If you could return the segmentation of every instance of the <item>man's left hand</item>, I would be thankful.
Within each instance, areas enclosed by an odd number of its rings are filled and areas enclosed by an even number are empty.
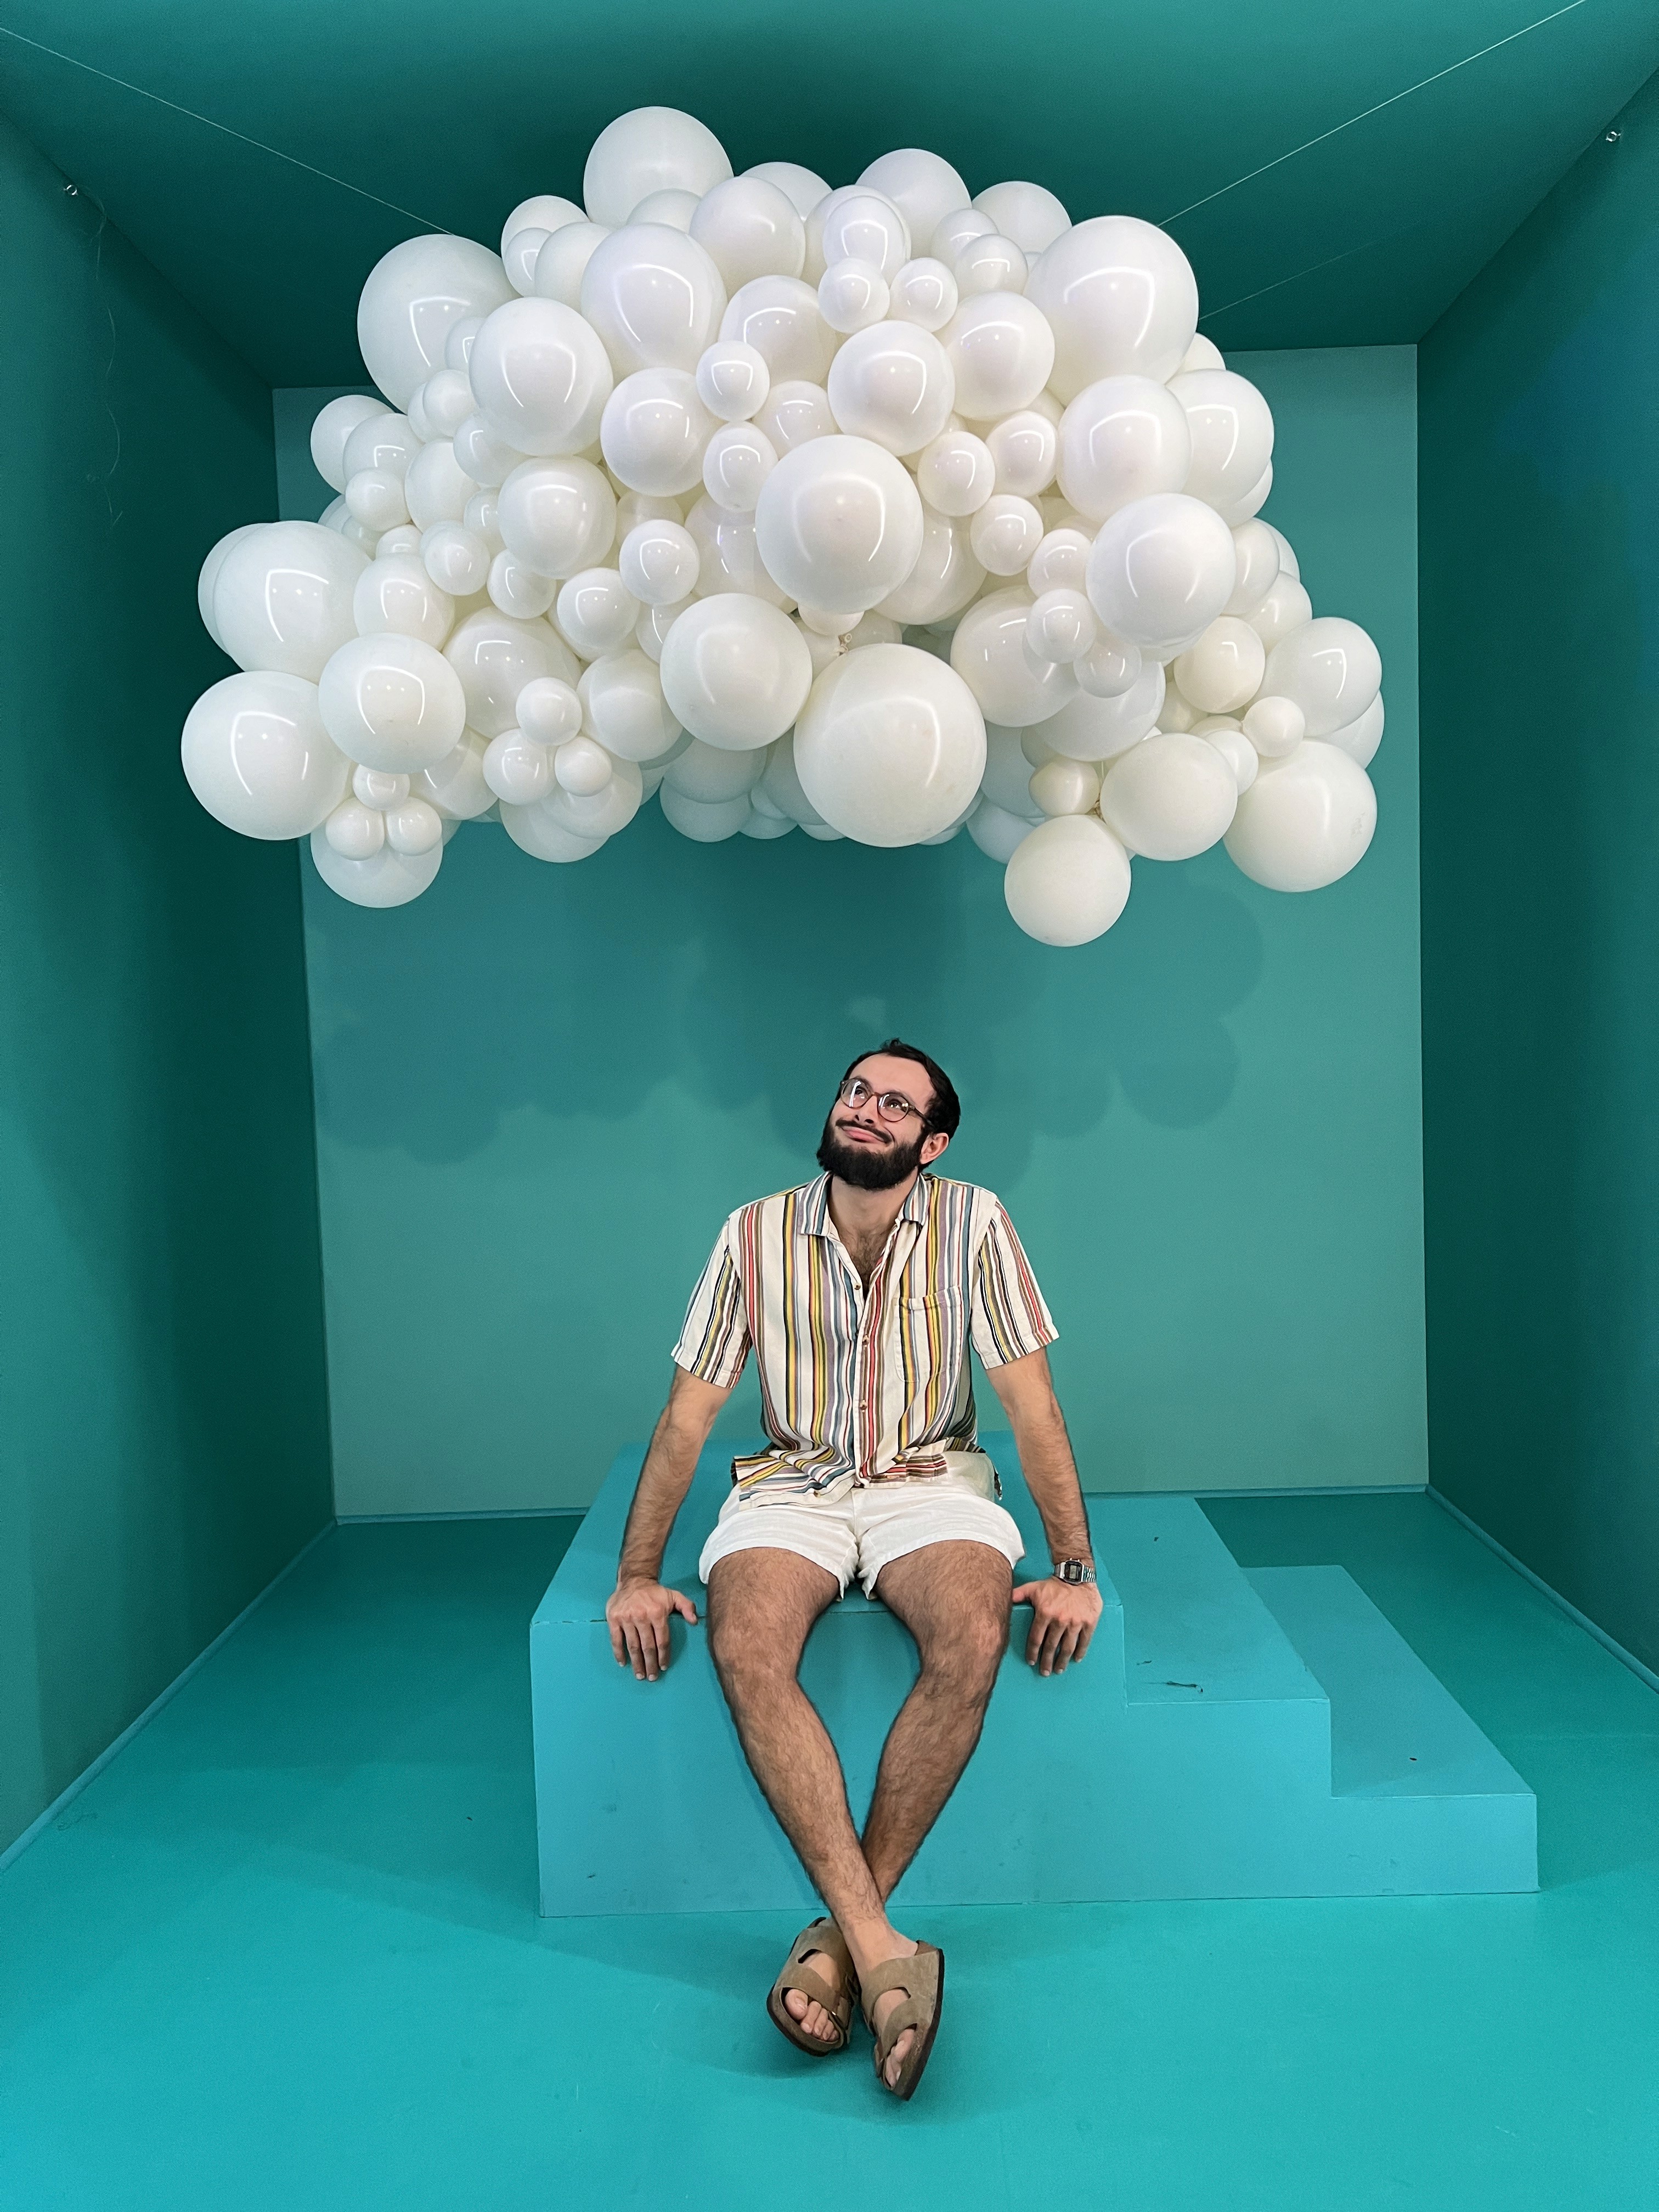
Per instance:
[[[1103,1608],[1098,1589],[1092,1584],[1063,1583],[1051,1577],[1016,1587],[1012,1593],[1012,1603],[1032,1605],[1033,1620],[1024,1654],[1027,1660],[1042,1676],[1063,1671],[1070,1662],[1084,1657]]]

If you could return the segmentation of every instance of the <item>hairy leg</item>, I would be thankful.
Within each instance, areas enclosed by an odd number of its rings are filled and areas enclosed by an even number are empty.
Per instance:
[[[988,1544],[954,1540],[933,1543],[889,1564],[878,1578],[877,1595],[913,1633],[921,1659],[921,1672],[885,1741],[863,1839],[864,1859],[883,1900],[890,1895],[951,1793],[975,1747],[1008,1638],[1012,1571],[1006,1557]]]
[[[818,1893],[839,1925],[860,1972],[912,1948],[892,1930],[856,1835],[837,1753],[796,1675],[808,1632],[837,1592],[835,1577],[800,1556],[781,1549],[759,1548],[729,1554],[713,1565],[708,1583],[708,1627],[711,1654],[749,1765]],[[822,2006],[791,1991],[784,2003],[810,2033],[832,2040],[835,2025]],[[833,1985],[840,1980],[834,1961],[819,1953],[810,1962]]]

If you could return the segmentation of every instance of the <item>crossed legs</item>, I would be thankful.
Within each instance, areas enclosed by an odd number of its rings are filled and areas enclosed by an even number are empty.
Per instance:
[[[839,1759],[823,1723],[796,1678],[807,1633],[836,1594],[835,1577],[794,1553],[766,1547],[732,1553],[710,1571],[708,1614],[710,1650],[750,1769],[842,1935],[861,1978],[888,1960],[912,1954],[915,1944],[891,1926],[885,1902],[947,1800],[977,1742],[1008,1632],[1012,1571],[1000,1552],[972,1541],[944,1541],[892,1561],[880,1574],[877,1593],[913,1634],[921,1669],[887,1737],[862,1840],[854,1830]],[[833,2027],[820,2008],[792,1991],[784,2000],[811,2033],[830,2035]],[[897,2042],[888,2070],[896,2077],[910,2041],[908,2031]],[[817,1968],[833,1978],[833,1965],[819,1957]]]

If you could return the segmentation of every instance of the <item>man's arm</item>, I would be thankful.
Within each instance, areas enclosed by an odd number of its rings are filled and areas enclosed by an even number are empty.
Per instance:
[[[1078,1475],[1062,1413],[1052,1386],[1046,1351],[1041,1349],[986,1370],[993,1388],[1009,1418],[1025,1480],[1041,1515],[1053,1559],[1092,1560],[1091,1542]],[[1046,1675],[1085,1656],[1103,1606],[1094,1585],[1062,1583],[1050,1577],[1018,1586],[1012,1592],[1013,1603],[1031,1603],[1034,1617],[1025,1653],[1028,1662]]]
[[[628,1516],[615,1589],[605,1607],[613,1653],[619,1665],[631,1664],[637,1679],[655,1680],[670,1663],[670,1619],[676,1612],[694,1625],[698,1616],[694,1604],[679,1591],[664,1588],[659,1579],[665,1546],[715,1419],[734,1385],[711,1385],[677,1365],[668,1401],[654,1431]]]

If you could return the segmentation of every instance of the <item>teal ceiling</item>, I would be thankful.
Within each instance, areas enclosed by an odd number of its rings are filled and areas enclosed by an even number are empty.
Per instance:
[[[613,113],[649,101],[690,108],[717,131],[738,169],[763,159],[796,159],[840,183],[890,147],[919,143],[948,155],[975,189],[1004,177],[1031,177],[1057,191],[1074,216],[1123,210],[1168,224],[1195,264],[1208,332],[1225,348],[1402,342],[1419,337],[1659,63],[1659,15],[1651,0],[1583,0],[1552,14],[1540,0],[1050,0],[1041,9],[964,0],[849,0],[826,10],[748,0],[702,9],[618,0],[582,11],[517,0],[293,0],[273,10],[200,0],[11,0],[0,46],[0,104],[272,384],[318,384],[359,379],[353,314],[361,280],[379,254],[424,222],[495,242],[504,214],[532,191],[578,192],[586,145]]]

